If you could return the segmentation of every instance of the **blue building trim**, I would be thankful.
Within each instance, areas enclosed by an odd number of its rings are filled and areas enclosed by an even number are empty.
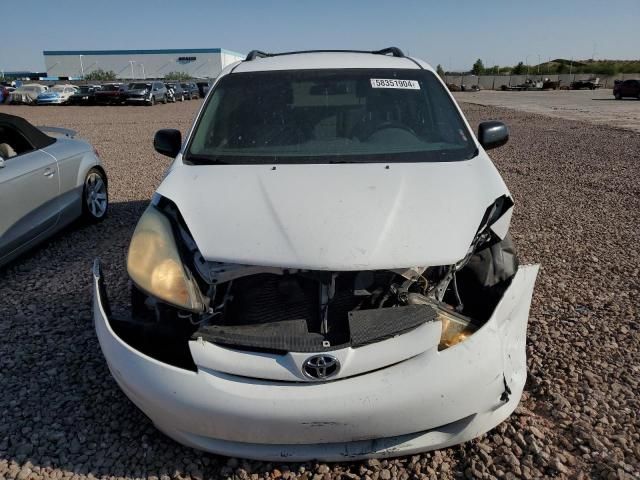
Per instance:
[[[84,50],[62,51],[43,51],[43,56],[54,56],[103,55],[142,55],[165,54],[178,54],[201,53],[225,53],[240,56],[245,56],[242,54],[219,48],[202,48],[200,49],[165,49],[143,50]]]

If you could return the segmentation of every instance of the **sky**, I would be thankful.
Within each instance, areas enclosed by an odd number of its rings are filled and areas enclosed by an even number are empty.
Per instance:
[[[519,60],[533,65],[550,58],[599,59],[640,59],[640,0],[618,0],[611,2],[600,0],[483,0],[422,0],[323,0],[319,1],[293,0],[254,1],[176,0],[170,2],[157,0],[103,0],[98,2],[71,0],[26,0],[15,4],[16,15],[4,8],[0,46],[0,70],[44,70],[43,50],[81,50],[195,48],[223,48],[242,53],[255,49],[271,52],[312,49],[353,49],[372,50],[398,45],[404,52],[435,65],[440,64],[447,70],[468,70],[478,57],[487,65],[515,65]]]

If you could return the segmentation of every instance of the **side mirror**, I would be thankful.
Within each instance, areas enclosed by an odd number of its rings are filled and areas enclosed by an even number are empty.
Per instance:
[[[175,158],[180,151],[182,142],[181,139],[181,131],[174,129],[162,129],[157,131],[154,137],[154,148],[160,154]]]
[[[497,121],[488,121],[480,124],[478,128],[478,140],[485,150],[496,148],[506,144],[509,138],[509,132],[507,127],[504,123]]]

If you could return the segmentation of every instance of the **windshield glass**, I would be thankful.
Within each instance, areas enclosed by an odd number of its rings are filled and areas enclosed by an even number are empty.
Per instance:
[[[80,86],[79,88],[79,92],[82,93],[89,93],[94,89],[92,87],[86,86]]]
[[[132,90],[138,90],[149,89],[151,88],[151,84],[149,83],[133,83],[129,85],[129,88]]]
[[[51,91],[56,92],[64,92],[65,88],[65,86],[55,86],[51,88]]]
[[[120,87],[120,85],[103,85],[102,90],[105,91],[119,91]]]
[[[216,163],[288,163],[452,161],[469,159],[477,154],[471,135],[447,93],[433,73],[425,70],[303,70],[230,74],[222,78],[209,98],[203,114],[199,120],[185,156],[185,162],[197,164]]]

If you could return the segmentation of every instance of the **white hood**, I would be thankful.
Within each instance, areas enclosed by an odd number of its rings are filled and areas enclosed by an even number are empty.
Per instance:
[[[158,190],[159,194],[175,202],[205,259],[240,264],[341,271],[452,264],[464,257],[486,210],[497,197],[509,193],[501,178],[483,151],[473,160],[452,162],[387,164],[329,164],[307,165],[234,165],[186,166],[178,159]]]

